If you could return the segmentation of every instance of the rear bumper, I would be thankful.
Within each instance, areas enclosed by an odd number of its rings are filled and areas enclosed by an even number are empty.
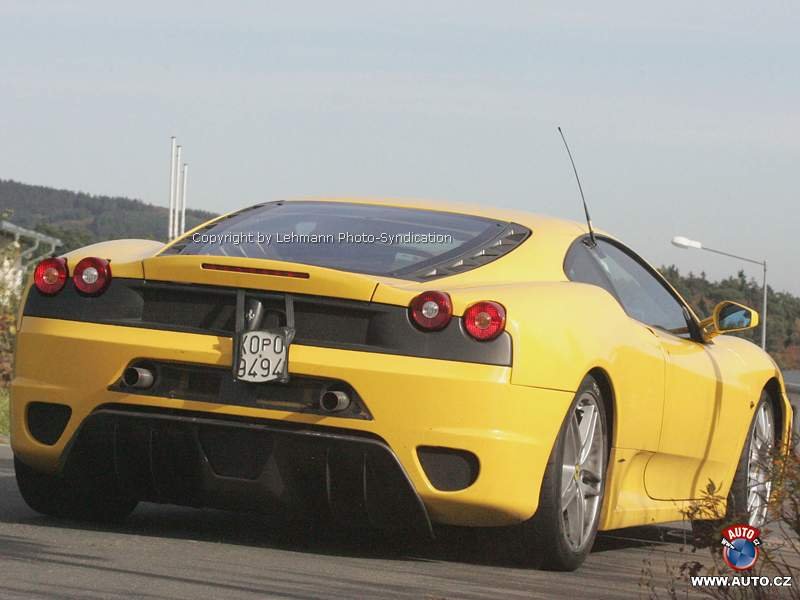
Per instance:
[[[381,528],[410,528],[432,536],[431,524],[426,510],[397,459],[385,443],[370,436],[358,435],[326,428],[290,427],[275,421],[242,420],[189,412],[106,405],[85,419],[66,453],[66,463],[76,454],[89,453],[93,459],[86,464],[116,474],[121,486],[134,497],[154,502],[233,509],[246,509],[298,518],[320,517],[350,525],[369,525]]]
[[[529,518],[537,508],[541,480],[553,443],[573,396],[571,392],[540,389],[510,384],[510,367],[486,365],[297,345],[291,345],[289,360],[291,374],[344,380],[358,392],[372,415],[371,421],[172,398],[129,394],[108,389],[120,376],[127,363],[140,358],[219,366],[231,365],[231,338],[29,317],[24,318],[19,332],[11,406],[13,452],[30,465],[49,472],[58,471],[68,445],[88,417],[106,404],[174,411],[210,419],[236,417],[258,424],[267,420],[322,433],[329,428],[352,433],[358,439],[372,438],[393,456],[433,522],[461,525],[489,526],[513,524]],[[476,481],[464,489],[445,492],[433,486],[420,462],[417,449],[422,446],[466,450],[476,456],[480,467]],[[29,404],[35,402],[59,403],[71,407],[71,415],[61,436],[52,445],[42,444],[32,436],[25,418]]]

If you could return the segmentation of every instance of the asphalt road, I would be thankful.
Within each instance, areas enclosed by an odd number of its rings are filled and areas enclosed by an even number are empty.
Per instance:
[[[380,535],[286,529],[262,516],[142,504],[122,526],[100,527],[39,516],[26,506],[17,491],[9,446],[0,446],[0,598],[187,598],[429,598],[618,598],[648,596],[647,588],[640,583],[645,559],[651,561],[656,577],[655,583],[664,598],[665,564],[679,565],[686,557],[678,548],[682,533],[677,529],[650,527],[603,534],[585,565],[576,573],[550,573],[521,568],[514,563],[513,550],[490,533],[453,529],[444,530],[436,542],[384,538]]]

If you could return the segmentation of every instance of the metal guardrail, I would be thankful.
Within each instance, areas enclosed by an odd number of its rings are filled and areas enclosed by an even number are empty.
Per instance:
[[[33,241],[33,245],[20,253],[18,260],[18,265],[24,266],[43,256],[54,253],[56,248],[62,245],[62,241],[60,239],[21,227],[7,221],[3,220],[0,223],[0,231],[12,236],[18,242],[21,237],[29,239]],[[48,250],[39,250],[40,245],[44,245],[50,246]]]
[[[50,236],[28,229],[21,227],[7,221],[0,221],[0,230],[4,231],[16,237],[25,237],[40,241],[40,242],[50,244],[57,246],[62,244],[60,239]]]

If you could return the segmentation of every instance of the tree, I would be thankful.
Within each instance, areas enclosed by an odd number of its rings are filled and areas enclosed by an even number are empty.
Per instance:
[[[18,281],[13,269],[16,267],[19,254],[19,246],[12,239],[8,238],[0,241],[0,387],[6,387],[11,380],[13,347],[16,333],[16,310],[18,306],[19,296]]]

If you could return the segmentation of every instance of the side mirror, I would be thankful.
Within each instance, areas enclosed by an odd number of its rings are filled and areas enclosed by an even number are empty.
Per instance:
[[[712,316],[702,321],[701,325],[705,334],[709,338],[720,334],[743,331],[757,327],[759,323],[759,316],[756,311],[745,306],[731,301],[723,301],[715,306]]]

